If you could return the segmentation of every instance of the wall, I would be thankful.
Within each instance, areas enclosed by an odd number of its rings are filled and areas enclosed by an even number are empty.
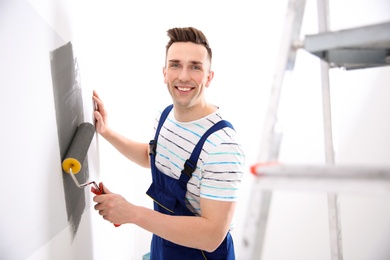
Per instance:
[[[106,102],[110,118],[110,124],[119,131],[137,140],[149,141],[156,111],[171,101],[163,83],[162,70],[167,29],[176,26],[196,26],[206,33],[213,48],[215,77],[208,94],[211,102],[219,105],[241,135],[243,144],[246,149],[248,167],[257,161],[262,125],[275,64],[283,21],[286,1],[276,3],[252,1],[200,1],[184,5],[182,1],[131,2],[118,0],[107,2],[92,1],[4,0],[0,4],[0,84],[2,91],[0,106],[5,124],[0,131],[0,156],[3,209],[0,219],[0,259],[140,259],[148,251],[150,234],[134,226],[126,225],[116,228],[101,219],[92,208],[92,196],[87,189],[84,193],[85,207],[76,233],[73,233],[68,219],[60,156],[49,54],[53,50],[71,41],[79,64],[85,121],[91,121],[90,94],[95,88]],[[389,67],[348,72],[336,69],[331,72],[334,124],[337,145],[336,158],[338,163],[363,163],[373,165],[388,165],[390,141],[386,134],[390,129],[390,123],[385,111],[389,110],[388,98]],[[274,192],[263,259],[330,259],[327,214],[326,194],[322,192],[279,190]],[[284,121],[284,140],[280,159],[287,162],[324,162],[317,59],[301,51],[292,82],[283,99],[286,110]],[[341,196],[344,259],[387,259],[390,254],[388,246],[390,225],[389,193],[368,193],[361,194],[347,193]],[[95,137],[88,155],[91,179],[104,182],[110,190],[121,194],[134,203],[148,207],[152,206],[145,193],[150,181],[149,172],[127,161],[101,138]],[[388,0],[331,1],[331,29],[339,29],[390,20],[388,12],[390,5]],[[237,229],[233,232],[238,254],[241,249],[242,230],[252,177],[248,172],[243,181],[244,187],[236,215]],[[315,1],[308,0],[304,29],[305,33],[316,32]]]
[[[59,243],[51,242],[44,255],[48,258],[67,259],[77,256],[81,258],[91,259],[93,254],[92,246],[91,227],[88,214],[83,214],[84,210],[89,209],[89,195],[76,197],[70,200],[65,199],[73,193],[66,190],[62,179],[70,178],[62,173],[54,102],[50,63],[50,52],[65,43],[65,39],[49,26],[27,1],[2,1],[0,10],[1,60],[0,64],[2,93],[0,105],[3,112],[0,142],[1,162],[2,168],[1,181],[2,185],[1,194],[3,198],[1,219],[0,259],[26,259],[50,241],[58,240],[58,235],[62,238]],[[91,112],[86,106],[84,111],[80,111],[82,116],[84,112],[89,113],[84,120],[91,121]],[[91,146],[91,158],[94,157],[95,144]],[[79,211],[77,216],[73,214],[76,206]],[[78,191],[80,195],[84,195],[84,191]],[[65,127],[64,132],[70,129]]]

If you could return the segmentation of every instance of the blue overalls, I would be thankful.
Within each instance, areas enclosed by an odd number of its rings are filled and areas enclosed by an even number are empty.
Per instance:
[[[188,209],[186,205],[185,199],[187,188],[187,183],[191,177],[196,168],[196,164],[205,141],[210,134],[225,127],[234,127],[228,122],[223,120],[218,122],[205,132],[195,147],[190,157],[185,163],[179,179],[175,179],[170,177],[158,170],[155,164],[155,157],[158,137],[161,128],[173,105],[169,105],[163,112],[159,121],[154,140],[150,140],[150,158],[152,174],[152,183],[146,193],[154,200],[154,209],[159,212],[170,215],[189,216],[195,216],[195,214]],[[175,244],[158,236],[153,234],[151,245],[150,260],[206,260],[222,259],[225,260],[234,260],[235,256],[233,242],[231,235],[229,232],[221,244],[215,251],[211,253],[198,249],[190,248]]]

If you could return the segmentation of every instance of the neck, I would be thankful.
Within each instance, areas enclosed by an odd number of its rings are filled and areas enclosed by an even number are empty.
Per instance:
[[[176,120],[180,122],[189,122],[197,120],[217,111],[217,107],[213,105],[209,104],[206,104],[202,106],[196,106],[183,108],[178,106],[174,106],[174,115]]]

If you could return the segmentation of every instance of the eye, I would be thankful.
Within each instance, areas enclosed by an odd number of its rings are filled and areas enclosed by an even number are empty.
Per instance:
[[[180,64],[178,63],[171,63],[170,62],[169,67],[174,68],[179,68],[180,66]]]
[[[192,70],[197,70],[202,71],[203,69],[203,65],[202,63],[197,61],[193,61],[190,66]]]

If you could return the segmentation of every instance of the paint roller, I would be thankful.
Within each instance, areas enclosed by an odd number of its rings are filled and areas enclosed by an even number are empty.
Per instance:
[[[79,188],[83,188],[86,186],[91,184],[95,186],[96,190],[101,192],[100,188],[94,181],[85,183],[84,184],[80,184],[75,176],[81,169],[89,148],[91,142],[95,132],[95,128],[91,123],[85,122],[86,123],[81,123],[78,127],[64,158],[62,163],[62,167],[65,172],[69,173],[75,183]]]
[[[88,150],[93,138],[95,131],[95,127],[91,123],[85,122],[79,125],[68,149],[66,153],[62,163],[62,167],[65,172],[69,173],[75,183],[77,187],[82,188],[92,184],[96,188],[91,191],[97,195],[103,194],[103,186],[100,182],[100,187],[93,181],[82,184],[79,183],[75,175],[81,170],[83,163],[86,157]],[[117,224],[113,225],[117,227],[121,225]]]

